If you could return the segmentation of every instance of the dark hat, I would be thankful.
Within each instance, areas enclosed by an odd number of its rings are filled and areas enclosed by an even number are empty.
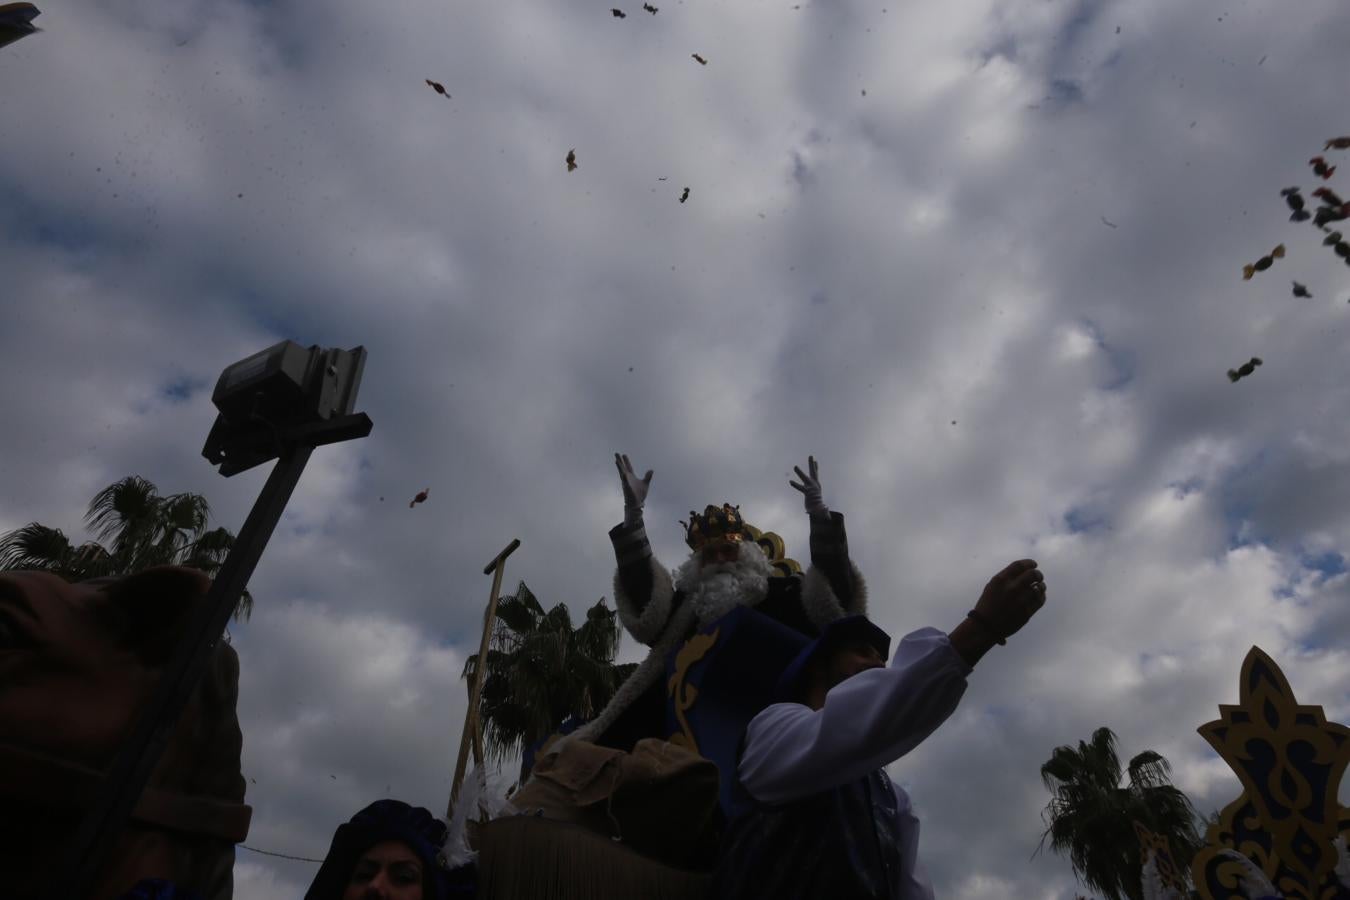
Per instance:
[[[376,844],[390,840],[403,842],[418,857],[423,866],[424,890],[429,900],[443,900],[449,895],[444,871],[437,866],[437,856],[446,838],[447,826],[436,818],[426,809],[392,799],[383,799],[370,804],[337,829],[330,850],[305,896],[305,900],[339,900],[361,855]]]
[[[822,654],[848,640],[863,639],[876,649],[884,661],[889,659],[890,636],[861,614],[833,620],[824,627],[819,637],[806,646],[780,674],[773,694],[777,702],[787,702],[799,699],[802,679],[811,662]]]
[[[201,895],[196,891],[181,887],[167,879],[157,878],[146,878],[139,881],[127,892],[121,896],[118,900],[201,900]]]

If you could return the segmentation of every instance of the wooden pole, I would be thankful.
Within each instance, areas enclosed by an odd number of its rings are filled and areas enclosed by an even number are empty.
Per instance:
[[[484,753],[482,727],[480,717],[476,709],[473,714],[472,733],[472,748],[474,763],[476,767],[481,767],[483,764]]]
[[[447,820],[453,816],[455,805],[465,774],[470,747],[474,747],[475,765],[482,766],[482,751],[477,712],[484,680],[489,646],[506,558],[520,546],[520,539],[515,539],[483,569],[484,574],[493,574],[493,581],[485,617],[477,664],[473,679],[461,742],[446,815]]]

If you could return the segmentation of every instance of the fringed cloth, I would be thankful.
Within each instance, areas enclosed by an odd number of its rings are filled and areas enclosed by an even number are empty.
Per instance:
[[[483,826],[479,840],[479,900],[705,900],[710,886],[711,873],[695,872],[668,866],[636,852],[621,843],[587,829],[534,816],[520,815],[494,820]]]

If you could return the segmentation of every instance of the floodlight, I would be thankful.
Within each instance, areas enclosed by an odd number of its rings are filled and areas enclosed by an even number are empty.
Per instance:
[[[351,415],[367,354],[362,346],[351,350],[323,349],[316,345],[306,348],[288,339],[227,367],[221,375],[211,399],[220,413],[207,438],[203,454],[226,478],[283,455],[289,447],[301,444],[313,446],[364,436],[370,432],[370,420],[362,414]]]

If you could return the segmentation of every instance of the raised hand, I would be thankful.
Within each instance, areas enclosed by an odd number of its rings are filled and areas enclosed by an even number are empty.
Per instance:
[[[630,526],[641,521],[643,508],[653,474],[649,469],[641,479],[636,474],[627,455],[615,453],[615,462],[619,472],[624,496],[625,514],[624,523]]]
[[[973,620],[983,628],[997,632],[990,637],[1005,638],[1014,634],[1045,604],[1046,590],[1043,576],[1034,560],[1024,559],[1011,563],[989,581],[975,606]]]
[[[805,473],[798,467],[794,466],[794,470],[801,483],[789,480],[791,486],[804,494],[806,512],[812,516],[829,516],[829,509],[823,501],[822,489],[818,476],[818,465],[813,456],[809,456],[808,461],[809,474]]]

